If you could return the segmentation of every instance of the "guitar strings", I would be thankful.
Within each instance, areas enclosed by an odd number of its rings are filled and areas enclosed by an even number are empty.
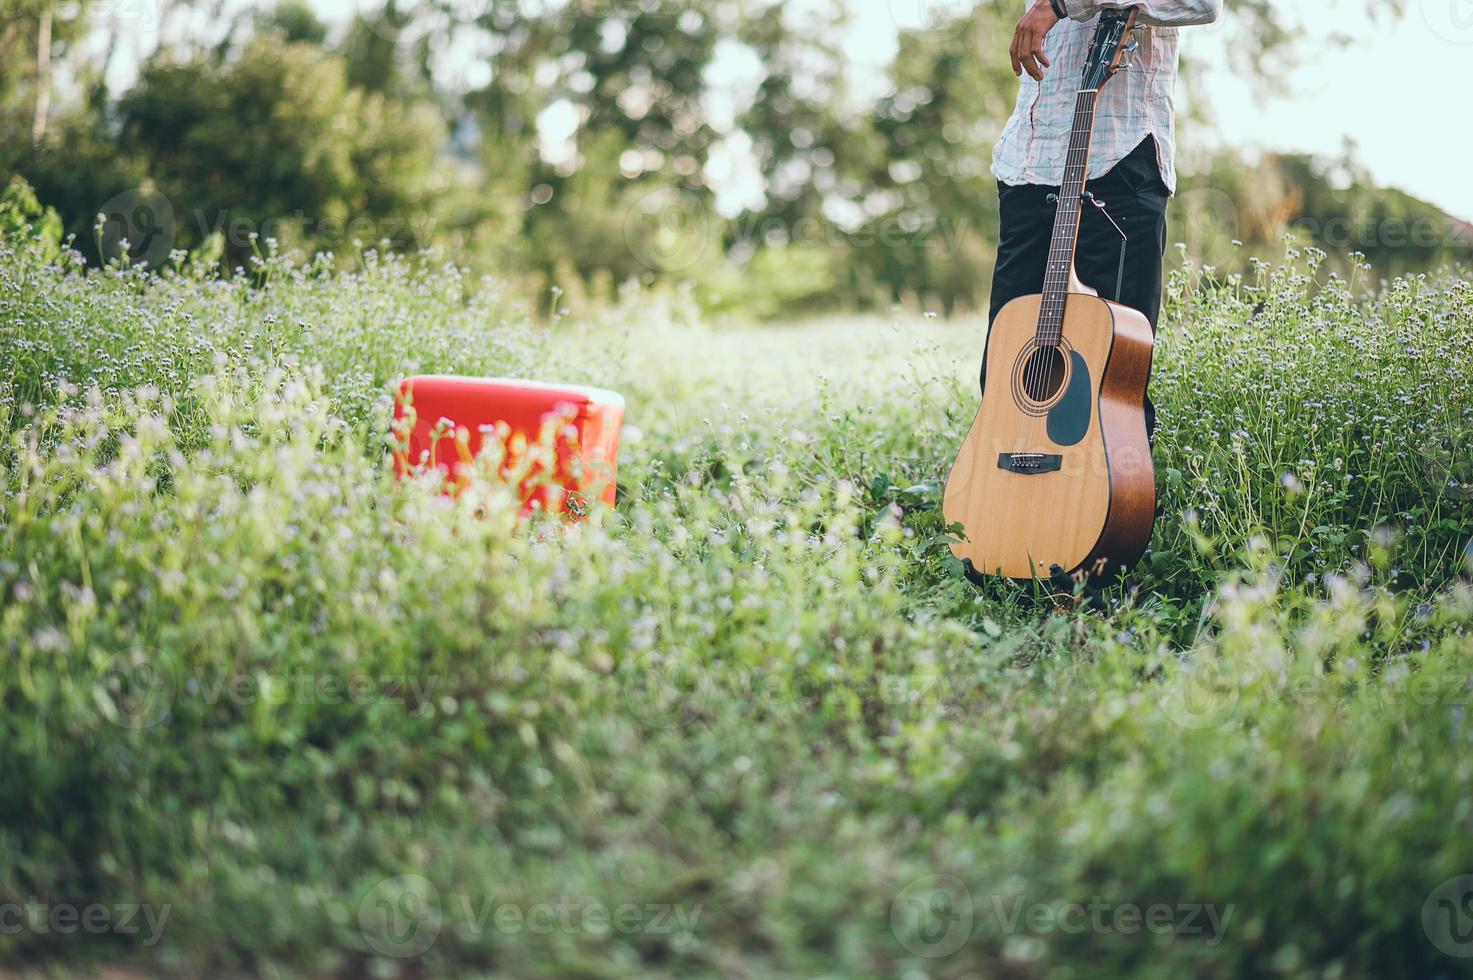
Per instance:
[[[1044,404],[1050,396],[1056,363],[1050,349],[1059,356],[1058,384],[1064,384],[1068,371],[1062,348],[1064,320],[1068,306],[1068,290],[1082,222],[1082,195],[1085,188],[1098,91],[1114,72],[1108,71],[1091,86],[1092,76],[1101,68],[1101,52],[1110,50],[1112,68],[1131,20],[1130,15],[1105,13],[1087,54],[1081,87],[1077,94],[1069,144],[1057,203],[1058,207],[1051,237],[1038,323],[1023,370],[1023,401]],[[1022,440],[1040,440],[1046,433],[1046,413],[1037,414],[1025,407],[1022,430],[1017,437],[1026,452],[1033,448]],[[1107,38],[1107,29],[1114,33]],[[1077,177],[1069,176],[1076,169]]]
[[[1058,199],[1058,210],[1052,235],[1046,269],[1039,321],[1023,373],[1023,395],[1027,402],[1045,403],[1050,395],[1057,364],[1049,349],[1062,354],[1063,321],[1066,312],[1069,277],[1081,222],[1080,206],[1089,152],[1088,136],[1091,130],[1095,107],[1095,93],[1082,89],[1077,95],[1070,143]],[[1024,427],[1018,436],[1022,438],[1038,427],[1038,418],[1030,411],[1025,414]],[[1080,194],[1068,192],[1077,183]],[[1066,372],[1058,372],[1060,384]],[[1078,171],[1077,176],[1071,177],[1071,171]]]

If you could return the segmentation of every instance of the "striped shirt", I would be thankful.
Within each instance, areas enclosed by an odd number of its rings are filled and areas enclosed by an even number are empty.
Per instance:
[[[1110,171],[1148,136],[1154,136],[1162,178],[1169,191],[1175,192],[1174,90],[1179,66],[1178,27],[1211,23],[1221,14],[1221,0],[1063,0],[1071,19],[1058,23],[1045,37],[1044,52],[1051,64],[1040,83],[1024,73],[1013,113],[995,148],[992,173],[1006,185],[1057,185],[1061,184],[1082,72],[1100,8],[1139,5],[1139,49],[1127,58],[1128,69],[1119,73],[1102,88],[1097,99],[1097,115],[1087,179],[1094,179]],[[1024,0],[1027,9],[1046,0]]]

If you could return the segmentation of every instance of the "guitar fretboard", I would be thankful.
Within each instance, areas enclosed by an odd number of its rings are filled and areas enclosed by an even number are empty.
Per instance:
[[[1082,199],[1088,166],[1098,90],[1088,89],[1078,93],[1055,222],[1045,274],[1036,340],[1041,345],[1056,346],[1061,342],[1064,315],[1080,226]]]

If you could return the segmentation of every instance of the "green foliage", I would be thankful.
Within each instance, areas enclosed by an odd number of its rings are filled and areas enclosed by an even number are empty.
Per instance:
[[[697,292],[702,309],[713,314],[725,313],[770,319],[797,312],[823,312],[831,308],[833,296],[845,257],[838,249],[798,245],[758,247],[744,266],[723,263],[714,267]]]
[[[118,238],[130,240],[130,259],[161,265],[172,248],[195,249],[215,234],[223,241],[226,262],[247,263],[271,239],[309,255],[315,250],[351,252],[386,241],[402,250],[430,246],[436,229],[431,205],[440,180],[433,167],[445,134],[437,112],[422,100],[387,97],[347,86],[343,60],[311,44],[287,42],[269,31],[223,68],[207,56],[178,63],[159,60],[145,67],[137,84],[116,106],[121,131],[85,115],[66,119],[44,145],[17,154],[12,166],[31,179],[43,201],[53,202],[91,260],[118,259]],[[98,242],[91,233],[100,212],[117,224]]]
[[[1473,258],[1473,227],[1456,221],[1436,207],[1393,189],[1379,188],[1353,160],[1323,161],[1301,155],[1271,155],[1251,165],[1233,152],[1217,156],[1198,172],[1184,174],[1168,215],[1168,231],[1172,241],[1186,244],[1190,258],[1223,274],[1250,274],[1253,260],[1274,260],[1287,234],[1326,253],[1326,268],[1344,277],[1360,272],[1357,255],[1376,279],[1384,280],[1452,265],[1466,267]]]
[[[62,230],[61,221],[55,209],[42,206],[25,180],[15,175],[0,194],[0,239],[8,238],[14,241],[31,241],[39,245],[41,255],[48,260],[59,259]]]
[[[995,252],[997,197],[989,166],[993,145],[1012,109],[1017,80],[1011,74],[1006,49],[994,40],[1009,36],[1018,12],[1003,5],[982,4],[955,18],[900,32],[891,85],[869,114],[847,113],[820,98],[798,99],[782,88],[778,106],[801,105],[803,115],[777,113],[763,105],[750,115],[768,127],[773,148],[769,171],[787,173],[795,163],[814,176],[802,195],[773,195],[761,217],[801,229],[803,219],[820,220],[843,247],[835,262],[845,273],[836,277],[845,287],[834,292],[850,305],[864,307],[903,302],[910,307],[950,312],[986,308]],[[829,217],[837,200],[861,218],[838,222]],[[810,135],[796,148],[787,136],[795,129]],[[782,84],[806,82],[801,74],[781,75]]]
[[[1097,610],[1063,610],[1021,588],[967,586],[946,554],[937,487],[975,407],[976,326],[840,319],[801,329],[725,330],[660,322],[646,303],[635,322],[534,328],[513,317],[494,289],[447,268],[374,254],[351,275],[269,256],[228,280],[46,261],[0,239],[0,813],[0,899],[114,908],[144,902],[163,926],[90,940],[32,927],[0,934],[5,960],[59,969],[132,963],[145,972],[517,976],[1372,976],[1453,974],[1435,902],[1444,883],[1473,869],[1473,765],[1465,713],[1473,651],[1468,505],[1447,475],[1472,408],[1473,366],[1457,332],[1473,313],[1467,281],[1405,279],[1370,301],[1312,283],[1314,255],[1221,285],[1191,273],[1173,280],[1155,390],[1164,425],[1157,452],[1166,509],[1150,559]],[[613,385],[629,398],[618,507],[576,527],[517,526],[505,485],[489,472],[454,500],[428,481],[394,481],[385,462],[390,382],[407,370],[531,376]],[[593,908],[633,910],[623,929],[594,916]],[[1165,910],[1164,930],[1130,917]]]
[[[305,43],[323,47],[327,37],[327,27],[304,0],[287,0],[277,5],[266,15],[261,18],[261,27],[279,32],[287,43]]]
[[[1182,328],[1165,336],[1152,388],[1167,413],[1158,447],[1168,458],[1165,501],[1171,512],[1191,511],[1195,523],[1159,545],[1161,552],[1184,554],[1197,533],[1218,541],[1243,542],[1272,529],[1267,546],[1278,551],[1285,573],[1313,582],[1363,562],[1377,533],[1397,539],[1400,559],[1385,573],[1405,585],[1436,586],[1458,559],[1470,528],[1461,456],[1473,418],[1463,326],[1473,314],[1473,296],[1466,279],[1432,283],[1421,277],[1398,281],[1369,306],[1355,299],[1353,283],[1332,275],[1322,288],[1315,282],[1326,256],[1318,249],[1288,249],[1289,264],[1276,268],[1259,261],[1251,277],[1233,277],[1222,287],[1198,291],[1190,264],[1174,275],[1168,289],[1168,313]],[[1234,398],[1197,398],[1203,376],[1234,378]],[[1360,278],[1371,270],[1357,264]]]
[[[66,234],[94,261],[101,259],[93,233],[96,216],[121,195],[147,186],[148,179],[141,160],[120,150],[115,137],[102,120],[81,112],[61,118],[52,126],[46,143],[32,147],[29,142],[15,141],[0,145],[0,157],[6,170],[27,181],[35,190],[38,199],[57,211]]]

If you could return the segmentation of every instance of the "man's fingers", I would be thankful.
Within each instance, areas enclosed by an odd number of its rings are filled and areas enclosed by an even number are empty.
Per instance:
[[[1021,76],[1025,70],[1031,75],[1032,71],[1030,64],[1031,52],[1035,44],[1032,34],[1025,25],[1020,27],[1015,37],[1012,54],[1015,74]]]
[[[1040,82],[1043,78],[1045,68],[1049,66],[1047,59],[1043,53],[1041,45],[1035,47],[1029,53],[1026,63],[1032,76]]]
[[[1043,40],[1056,23],[1051,18],[1047,27],[1038,26],[1038,6],[1034,8],[1018,25],[1007,53],[1012,60],[1013,74],[1021,78],[1025,71],[1035,81],[1043,81],[1043,72],[1054,66],[1043,52]]]
[[[1030,33],[1026,39],[1024,50],[1021,60],[1023,66],[1030,76],[1036,80],[1042,81],[1045,68],[1049,67],[1050,63],[1043,51],[1043,36],[1036,33]]]
[[[1051,63],[1044,53],[1043,44],[1046,31],[1042,32],[1025,20],[1019,24],[1015,31],[1009,51],[1014,74],[1021,77],[1025,70],[1032,79],[1041,81],[1045,69],[1051,67]]]

